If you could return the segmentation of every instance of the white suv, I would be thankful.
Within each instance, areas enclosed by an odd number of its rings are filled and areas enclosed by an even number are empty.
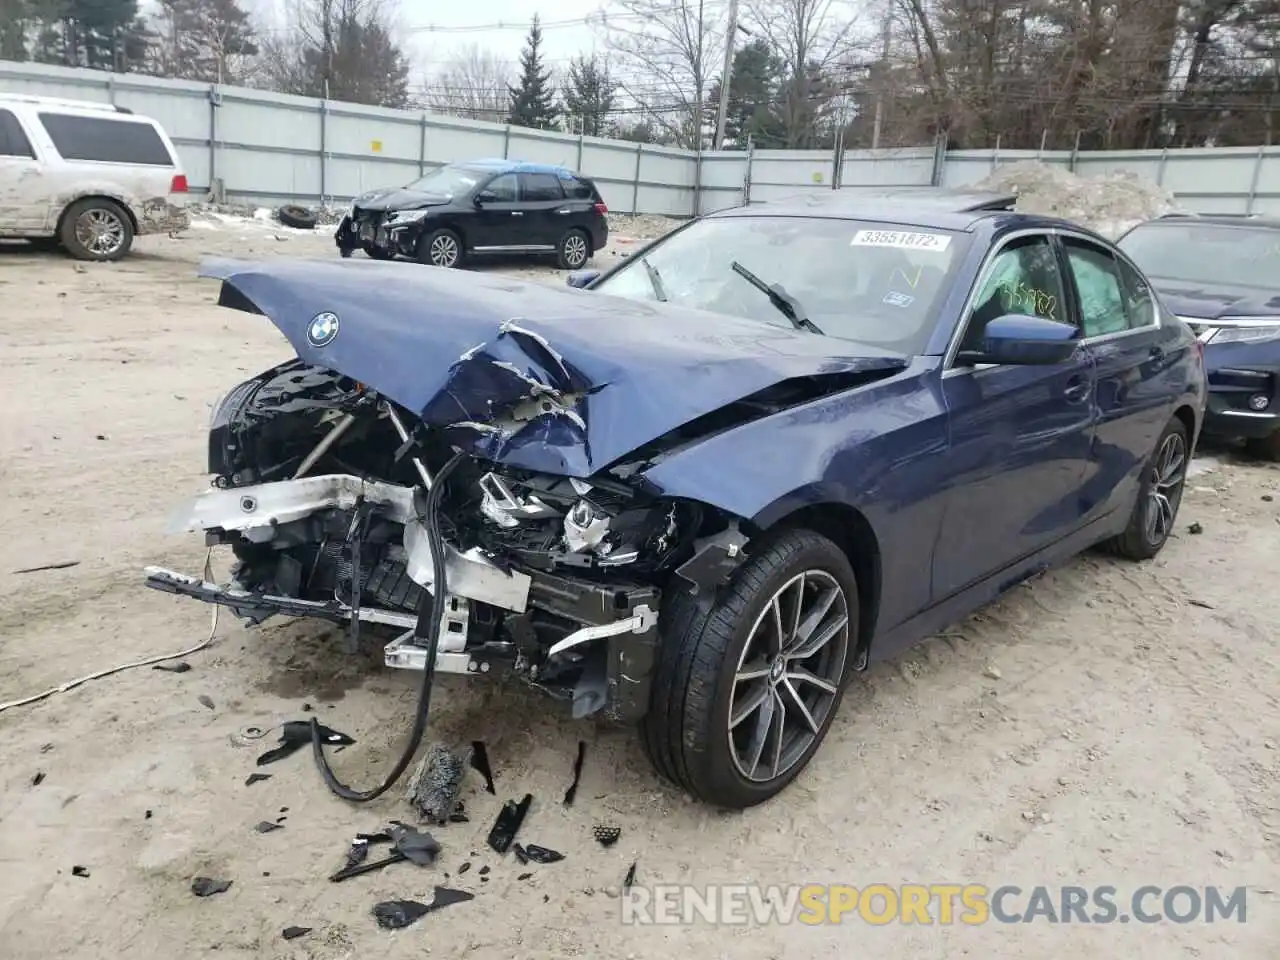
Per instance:
[[[135,235],[176,233],[189,227],[189,215],[183,206],[189,185],[172,142],[158,122],[111,105],[0,92],[0,238],[55,241],[78,259],[101,261],[119,259],[130,250]]]

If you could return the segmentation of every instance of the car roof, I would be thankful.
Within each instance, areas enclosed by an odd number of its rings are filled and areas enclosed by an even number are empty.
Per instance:
[[[1017,197],[1011,194],[956,191],[930,187],[905,187],[885,189],[860,189],[814,190],[773,200],[722,210],[709,215],[714,217],[765,216],[795,217],[814,216],[837,219],[873,220],[941,229],[967,231],[977,221],[995,212],[1009,213]]]
[[[560,177],[580,177],[577,173],[564,166],[505,158],[482,158],[473,160],[456,162],[455,166],[499,174],[504,173],[545,173]]]

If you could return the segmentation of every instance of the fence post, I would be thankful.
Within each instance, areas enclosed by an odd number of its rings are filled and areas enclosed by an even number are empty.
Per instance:
[[[633,181],[633,196],[631,208],[632,215],[638,215],[638,196],[640,184],[643,148],[643,142],[638,142],[637,145],[635,167]]]
[[[215,199],[215,192],[218,179],[217,175],[218,109],[221,101],[220,94],[217,84],[209,84],[208,97],[210,106],[209,117],[209,187],[210,199]],[[216,202],[223,202],[223,198],[216,198]]]
[[[748,133],[743,186],[743,206],[750,205],[751,182],[754,145],[752,137]]]
[[[1168,147],[1162,148],[1158,166],[1156,182],[1158,186],[1163,186],[1164,176],[1168,158]]]
[[[692,215],[695,219],[700,215],[703,166],[703,156],[702,147],[700,141],[695,158],[695,178]]]
[[[106,88],[108,95],[108,100],[111,106],[116,106],[115,85],[113,74],[108,74],[106,78]]]
[[[1081,134],[1078,129],[1075,135],[1074,142],[1069,161],[1069,171],[1075,172],[1077,164]]]
[[[583,164],[584,144],[584,135],[581,131],[578,137],[577,148],[576,172],[581,173]]]
[[[833,142],[832,165],[831,188],[834,191],[839,189],[839,185],[842,160],[842,150],[843,128],[837,131]]]
[[[939,130],[935,137],[933,158],[930,183],[931,187],[941,187],[945,179],[945,167],[947,160],[947,151],[948,135],[945,130]]]
[[[1037,162],[1043,162],[1043,155],[1046,147],[1047,137],[1047,128],[1042,130],[1042,135],[1039,148],[1037,155]]]
[[[1253,171],[1247,200],[1245,214],[1252,214],[1265,153],[1265,146],[1259,145],[1257,155]]]
[[[425,166],[427,139],[427,130],[428,126],[427,113],[424,111],[420,119],[420,139],[418,165],[419,167],[419,177],[425,176]]]
[[[327,188],[327,119],[328,109],[326,100],[320,99],[320,172],[320,206],[324,208]]]
[[[998,132],[996,140],[995,146],[991,156],[991,164],[990,171],[993,175],[999,167],[999,157],[1001,145],[1001,136]]]
[[[511,128],[509,123],[504,128],[503,151],[503,159],[508,159],[511,133]]]

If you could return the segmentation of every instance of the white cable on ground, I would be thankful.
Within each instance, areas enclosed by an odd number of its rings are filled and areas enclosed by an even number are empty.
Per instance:
[[[213,642],[218,624],[219,612],[219,605],[214,604],[208,636],[198,644],[179,652],[154,657],[105,669],[83,677],[66,682],[61,685],[22,699],[0,704],[0,712],[16,707],[32,704],[72,689],[85,683],[128,670],[152,665],[189,656],[206,648]],[[212,582],[211,549],[206,557],[204,568],[204,582]]]

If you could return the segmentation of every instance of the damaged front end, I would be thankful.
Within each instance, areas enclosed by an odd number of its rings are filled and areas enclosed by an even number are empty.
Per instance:
[[[179,508],[170,525],[174,531],[204,532],[208,546],[228,546],[235,557],[229,584],[218,585],[163,568],[147,568],[147,586],[227,606],[251,625],[275,615],[318,618],[347,626],[352,649],[364,628],[390,630],[384,661],[393,668],[424,669],[427,650],[415,643],[415,626],[424,591],[434,599],[431,547],[422,516],[423,492],[453,453],[443,431],[426,427],[391,400],[337,373],[295,359],[237,386],[215,408],[208,437],[213,489]],[[448,476],[440,508],[447,594],[434,608],[442,623],[435,668],[439,673],[516,674],[572,703],[575,716],[604,710],[616,719],[637,719],[646,709],[663,590],[692,561],[685,574],[706,578],[707,552],[737,554],[745,540],[732,522],[698,503],[648,496],[622,481],[551,476],[468,457]]]

